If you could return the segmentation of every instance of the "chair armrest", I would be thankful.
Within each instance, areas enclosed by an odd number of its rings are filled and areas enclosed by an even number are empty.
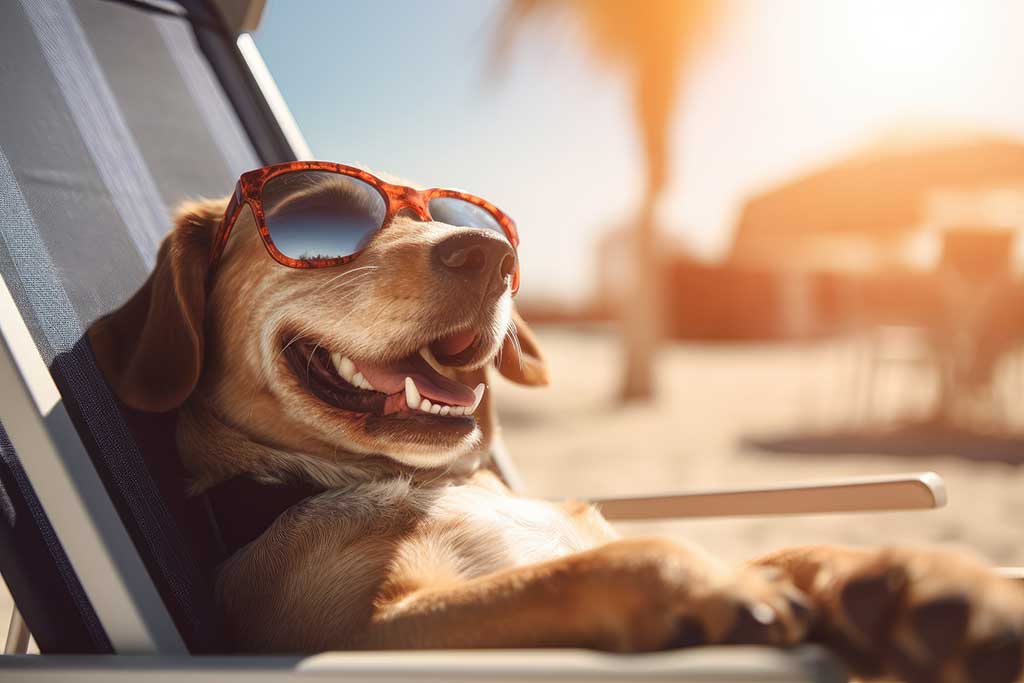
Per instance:
[[[999,567],[995,570],[1002,576],[1016,582],[1023,586],[1024,586],[1024,567]]]
[[[914,474],[848,478],[832,481],[749,489],[742,489],[654,496],[601,498],[592,500],[608,520],[630,520],[761,515],[805,514],[939,508],[947,504],[944,480],[934,471]]]
[[[325,653],[306,658],[287,656],[228,656],[22,655],[0,656],[0,679],[16,681],[47,683],[124,683],[142,680],[170,683],[185,680],[195,683],[300,683],[307,681],[350,683],[405,683],[409,681],[445,681],[451,683],[547,683],[593,681],[604,683],[705,683],[719,681],[738,681],[742,683],[846,683],[849,675],[836,657],[819,646],[806,645],[786,650],[764,647],[705,647],[637,655],[618,655],[579,650],[571,650],[379,651]]]

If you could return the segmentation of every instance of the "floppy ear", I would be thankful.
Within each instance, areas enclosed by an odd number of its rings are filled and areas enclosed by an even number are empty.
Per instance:
[[[507,378],[520,384],[535,386],[541,386],[549,384],[548,369],[535,335],[513,306],[512,313],[512,320],[518,344],[511,334],[506,335],[500,354],[499,372]]]
[[[148,412],[163,412],[179,407],[196,386],[202,369],[204,337],[203,329],[208,263],[214,233],[225,209],[226,200],[210,200],[183,206],[179,211],[174,227],[161,246],[154,270],[142,288],[122,307],[98,320],[89,329],[88,336],[100,368],[119,399],[130,408]]]

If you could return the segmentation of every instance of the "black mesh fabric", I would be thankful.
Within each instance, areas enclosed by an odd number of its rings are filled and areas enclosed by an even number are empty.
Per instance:
[[[186,643],[193,652],[213,652],[222,647],[208,579],[209,550],[205,520],[185,504],[182,470],[173,449],[173,415],[133,415],[119,406],[103,380],[83,334],[93,320],[122,303],[141,285],[152,265],[174,205],[186,198],[226,194],[240,173],[263,164],[248,135],[260,116],[239,116],[239,92],[255,101],[250,84],[238,75],[224,94],[224,69],[240,74],[237,61],[214,69],[208,59],[210,48],[232,56],[233,40],[219,32],[215,20],[197,2],[148,4],[105,0],[0,0],[0,271],[54,376],[69,412],[102,479]],[[22,469],[18,458],[0,427],[0,568],[43,653],[109,652],[111,647]]]

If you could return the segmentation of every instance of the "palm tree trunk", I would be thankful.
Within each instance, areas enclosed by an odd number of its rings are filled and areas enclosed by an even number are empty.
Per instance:
[[[647,166],[646,190],[634,228],[631,253],[633,264],[629,296],[622,314],[624,353],[624,373],[621,392],[622,400],[647,400],[654,396],[654,364],[661,337],[663,264],[659,256],[656,211],[657,201],[667,182],[668,166],[669,121],[677,88],[678,68],[671,68],[675,62],[666,58],[637,70],[634,94]]]
[[[621,394],[623,400],[646,400],[654,396],[654,365],[660,339],[661,306],[660,301],[660,269],[654,265],[658,262],[655,245],[655,211],[656,198],[648,195],[644,200],[634,230],[633,248],[631,255],[633,259],[631,290],[622,314],[624,353],[624,373]]]

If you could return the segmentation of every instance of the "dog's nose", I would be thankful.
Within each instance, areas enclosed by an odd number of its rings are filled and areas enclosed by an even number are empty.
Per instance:
[[[483,231],[475,231],[456,234],[443,240],[433,247],[433,257],[436,266],[445,273],[455,275],[488,288],[493,285],[503,285],[507,278],[514,272],[516,264],[516,254],[510,243],[506,240]]]

